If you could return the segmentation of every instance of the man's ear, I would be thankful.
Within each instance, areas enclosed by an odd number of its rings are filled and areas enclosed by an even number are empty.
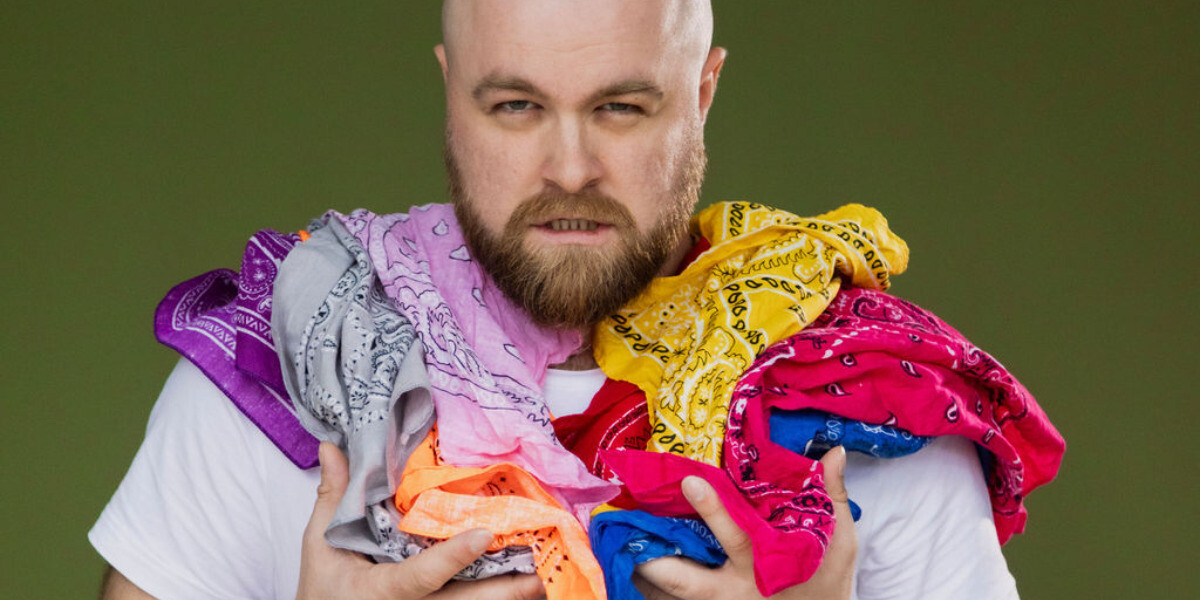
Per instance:
[[[439,44],[434,47],[434,52],[441,69],[444,85],[447,80],[447,64],[445,48],[444,44]]]
[[[708,112],[714,100],[718,79],[726,57],[727,52],[723,47],[714,47],[710,49],[701,74],[699,93],[699,110],[702,123],[706,121]]]

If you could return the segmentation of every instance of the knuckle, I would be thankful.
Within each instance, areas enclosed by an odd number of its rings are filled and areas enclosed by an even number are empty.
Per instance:
[[[753,545],[751,539],[743,532],[739,530],[735,535],[731,535],[724,545],[727,554],[751,554],[753,551]]]
[[[685,578],[674,572],[660,581],[659,585],[662,590],[668,594],[675,596],[685,597],[700,596],[696,591],[692,589],[692,584]]]
[[[439,590],[445,583],[437,574],[434,570],[427,568],[408,569],[407,585],[401,585],[402,588],[414,590],[421,594],[427,594]]]

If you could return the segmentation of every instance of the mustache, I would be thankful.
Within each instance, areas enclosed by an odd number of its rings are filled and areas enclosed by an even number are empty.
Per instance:
[[[608,224],[621,229],[634,229],[634,220],[628,209],[611,197],[590,189],[577,193],[571,193],[558,188],[551,187],[521,202],[514,211],[506,225],[506,229],[524,230],[529,227],[543,224],[552,219],[563,218],[584,219]]]

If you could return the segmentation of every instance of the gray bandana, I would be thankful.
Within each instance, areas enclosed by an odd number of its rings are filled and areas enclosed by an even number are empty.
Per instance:
[[[324,537],[331,545],[388,562],[406,559],[437,542],[397,530],[400,517],[392,501],[398,477],[412,452],[423,441],[435,420],[421,344],[411,323],[398,313],[383,291],[365,250],[339,221],[313,222],[311,239],[297,246],[285,259],[276,278],[273,298],[272,331],[284,371],[284,381],[302,425],[318,439],[336,444],[349,457],[350,484]],[[508,572],[534,573],[532,553],[527,547],[516,547],[485,555],[455,577],[461,579],[475,579]]]

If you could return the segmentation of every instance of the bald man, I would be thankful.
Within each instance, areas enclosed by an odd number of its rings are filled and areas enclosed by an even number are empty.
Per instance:
[[[446,158],[451,199],[469,247],[500,289],[540,324],[586,332],[641,291],[656,275],[674,273],[693,244],[687,223],[697,202],[705,164],[703,132],[726,53],[712,44],[712,12],[707,0],[449,0],[443,6],[443,44],[435,48],[447,95]],[[504,576],[477,582],[449,582],[453,575],[483,553],[493,538],[486,530],[469,531],[399,564],[379,564],[328,545],[322,536],[347,486],[348,465],[335,446],[322,444],[320,472],[299,470],[282,457],[200,372],[184,360],[171,376],[153,412],[143,448],[91,536],[97,548],[113,566],[104,586],[104,598],[188,597],[351,598],[537,598],[543,591],[535,576]],[[849,516],[841,477],[845,454],[831,451],[825,459],[831,495],[839,502],[835,539],[816,577],[781,594],[785,598],[963,597],[961,585],[936,594],[912,582],[948,566],[926,536],[906,541],[934,558],[910,559],[915,553],[878,556],[872,539],[862,539],[875,573],[892,573],[906,584],[892,587],[880,574],[855,586],[856,531]],[[731,556],[723,567],[710,570],[682,559],[659,559],[638,567],[637,586],[650,598],[758,598],[749,543],[704,482],[690,478],[684,492]],[[922,451],[916,466],[883,468],[866,459],[852,460],[849,474],[882,483],[890,472],[916,486],[938,486],[969,495],[974,509],[962,517],[978,530],[978,519],[991,519],[971,444],[945,443]],[[966,542],[947,543],[946,554],[969,550],[983,584],[975,598],[1016,596],[995,539],[969,531]],[[583,350],[550,370],[548,383],[560,372],[599,372],[587,343]]]

